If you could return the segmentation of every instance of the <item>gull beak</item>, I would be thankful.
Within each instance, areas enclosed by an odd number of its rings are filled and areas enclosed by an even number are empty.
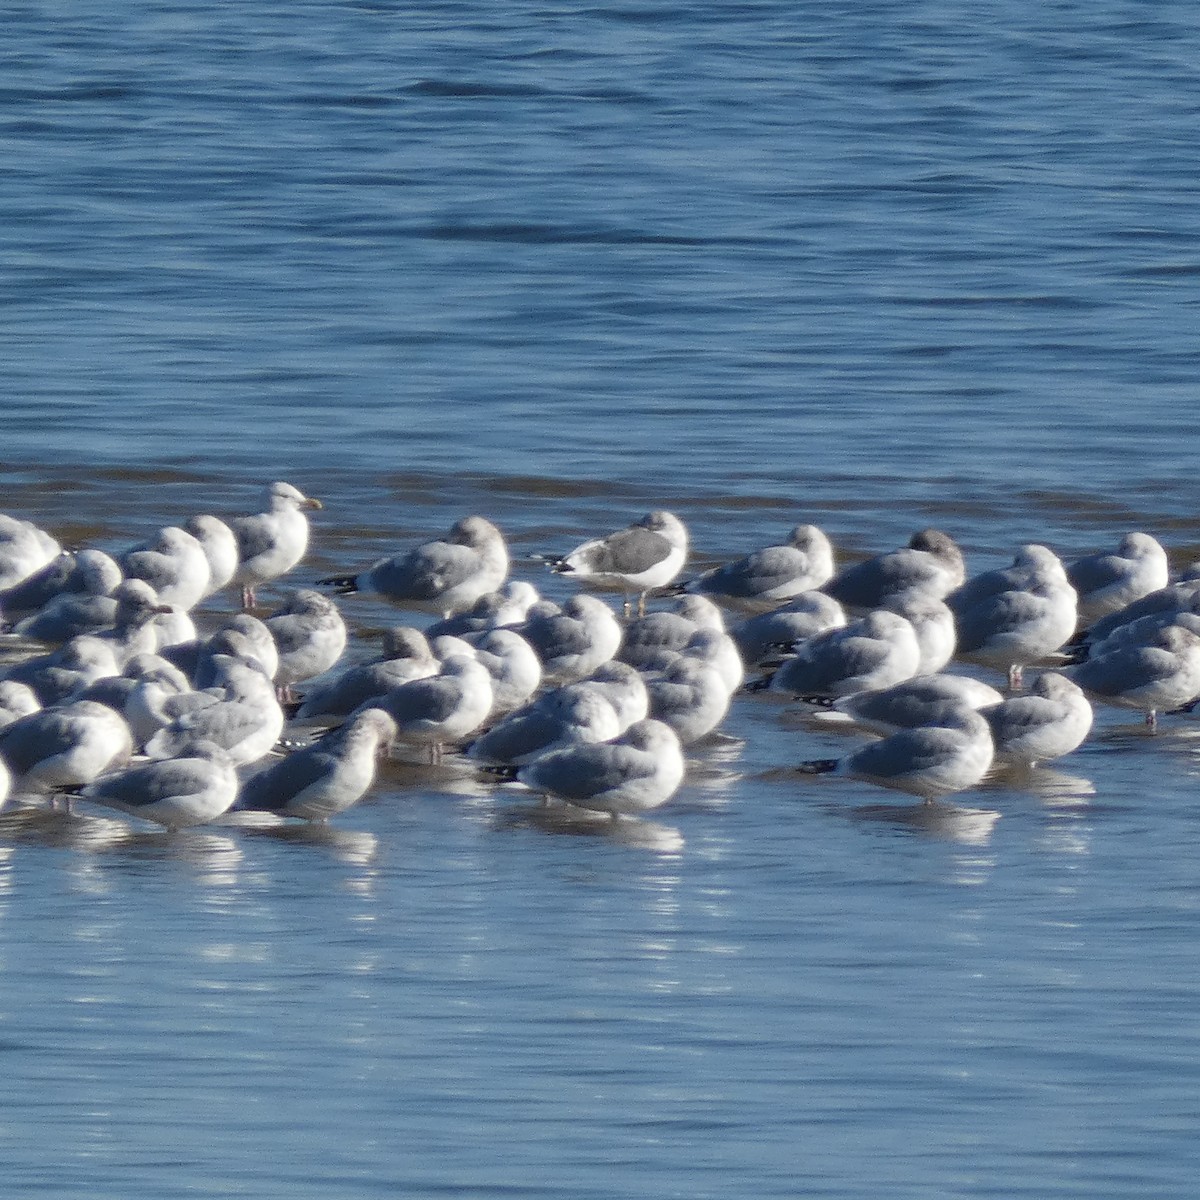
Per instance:
[[[324,507],[321,501],[317,499],[309,497],[306,497],[301,507],[310,508],[316,510],[320,510]]]

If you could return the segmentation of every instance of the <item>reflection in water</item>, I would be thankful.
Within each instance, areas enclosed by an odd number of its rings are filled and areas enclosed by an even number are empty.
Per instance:
[[[889,805],[883,804],[858,806],[847,810],[852,819],[864,822],[881,823],[943,839],[975,845],[983,844],[988,841],[1001,814],[996,811],[960,807],[937,802],[922,804]]]
[[[606,814],[589,812],[564,805],[539,805],[510,809],[496,818],[495,827],[499,829],[520,829],[533,828],[549,833],[603,838],[617,844],[669,854],[679,853],[684,845],[684,838],[678,828],[637,818],[623,817],[615,820]]]

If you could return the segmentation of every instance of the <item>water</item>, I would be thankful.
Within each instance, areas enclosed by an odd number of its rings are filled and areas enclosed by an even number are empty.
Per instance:
[[[846,558],[889,547],[930,523],[952,530],[982,570],[1034,538],[1070,557],[1141,527],[1162,537],[1178,567],[1197,557],[1194,414],[1199,20],[1191,5],[875,4],[598,5],[129,3],[5,6],[0,103],[4,510],[113,550],[193,511],[256,511],[262,483],[284,477],[326,502],[301,579],[356,565],[481,510],[501,523],[518,554],[566,547],[662,504],[688,520],[701,564],[774,540],[800,519],[824,525]],[[0,834],[1,1150],[15,1191],[62,1196],[231,1195],[1102,1197],[1192,1195],[1198,1091],[1194,725],[1177,719],[1155,740],[1112,712],[1080,753],[1026,779],[1000,781],[963,798],[977,812],[938,824],[862,784],[781,778],[778,767],[854,744],[769,700],[745,697],[659,818],[624,840],[551,825],[453,763],[436,772],[393,763],[369,800],[320,833],[205,829],[170,839],[109,822],[6,816]],[[394,613],[363,598],[347,605],[365,651]]]

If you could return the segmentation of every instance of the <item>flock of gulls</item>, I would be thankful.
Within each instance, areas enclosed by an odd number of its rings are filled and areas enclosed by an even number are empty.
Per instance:
[[[0,800],[23,806],[103,805],[175,830],[243,812],[324,823],[368,794],[381,756],[437,763],[446,751],[465,755],[486,777],[572,811],[631,818],[667,803],[685,779],[687,748],[717,731],[737,694],[768,691],[799,701],[815,720],[855,724],[863,744],[844,757],[800,763],[789,771],[845,775],[937,803],[980,782],[997,766],[1028,766],[1070,754],[1089,736],[1095,702],[1140,710],[1149,725],[1200,698],[1200,569],[1171,582],[1164,548],[1146,533],[1129,533],[1115,549],[1066,563],[1041,544],[1022,546],[1009,567],[968,577],[960,547],[941,530],[923,529],[904,546],[839,569],[829,539],[817,526],[797,525],[784,542],[688,577],[688,532],[679,518],[662,510],[539,564],[583,585],[561,607],[511,575],[510,555],[500,530],[482,515],[463,518],[443,537],[287,595],[281,608],[256,616],[256,588],[281,580],[305,558],[313,500],[282,481],[271,485],[266,512],[231,518],[197,515],[116,556],[92,549],[66,550],[33,522],[0,514]],[[356,592],[372,593],[427,621],[388,629],[379,658],[365,661],[344,616]],[[226,588],[240,588],[241,613],[197,608]],[[595,593],[623,593],[621,612]]]

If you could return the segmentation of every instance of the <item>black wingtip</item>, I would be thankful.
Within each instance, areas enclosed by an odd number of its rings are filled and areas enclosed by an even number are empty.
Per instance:
[[[519,767],[509,764],[478,764],[478,770],[502,781],[515,781],[518,777]]]
[[[742,685],[742,691],[749,693],[756,693],[765,691],[769,689],[773,678],[773,673],[768,675],[748,681]]]
[[[802,703],[815,707],[823,709],[832,709],[835,704],[835,698],[827,695],[807,695],[799,697]]]
[[[812,760],[800,763],[796,768],[797,772],[803,774],[823,774],[832,772],[836,769],[839,761],[838,759],[822,759],[820,760]]]
[[[345,595],[357,593],[359,589],[356,576],[333,576],[320,579],[315,582],[320,586],[329,586],[333,588],[336,595]]]

